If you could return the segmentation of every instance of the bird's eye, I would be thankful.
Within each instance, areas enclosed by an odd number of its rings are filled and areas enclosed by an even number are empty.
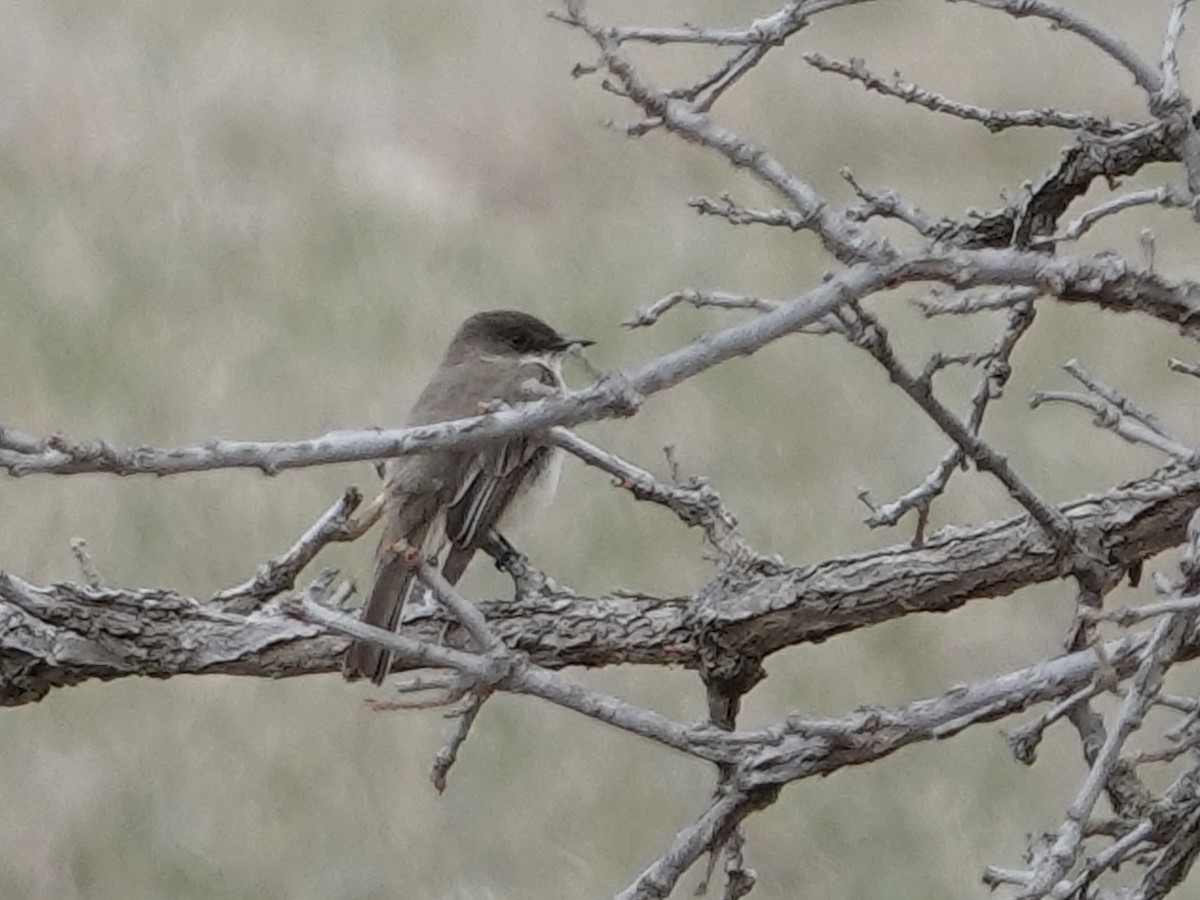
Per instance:
[[[512,336],[511,341],[512,346],[517,350],[524,350],[528,349],[530,342],[529,335],[522,333],[517,333]]]

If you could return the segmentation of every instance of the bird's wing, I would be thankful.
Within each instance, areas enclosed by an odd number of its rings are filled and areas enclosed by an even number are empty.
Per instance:
[[[481,453],[469,467],[457,495],[447,508],[446,537],[454,546],[475,548],[485,539],[489,530],[497,525],[501,516],[519,491],[543,469],[550,450],[545,444],[525,436],[507,440]]]
[[[486,539],[489,530],[496,526],[500,518],[518,492],[541,473],[549,459],[550,448],[537,436],[521,435],[497,442],[471,454],[457,490],[447,507],[445,530],[447,539],[456,547],[474,550]],[[527,398],[528,382],[557,391],[561,383],[551,368],[538,364],[526,364],[514,369],[505,380],[507,384],[497,384],[497,395],[512,402]]]

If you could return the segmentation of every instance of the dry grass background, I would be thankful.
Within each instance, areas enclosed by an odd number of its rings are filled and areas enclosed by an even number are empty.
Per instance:
[[[335,427],[397,423],[459,320],[480,307],[519,306],[602,342],[589,355],[602,368],[644,359],[726,319],[683,311],[649,331],[626,333],[617,324],[637,306],[681,286],[789,295],[805,289],[829,264],[810,237],[731,229],[687,211],[686,197],[729,190],[752,202],[764,192],[711,156],[661,134],[632,142],[599,124],[631,111],[567,71],[590,50],[535,3],[110,2],[3,0],[0,4],[0,418],[24,429],[165,445],[218,436],[301,437]],[[702,766],[537,703],[502,698],[488,705],[442,799],[425,776],[446,724],[438,714],[370,715],[359,702],[366,693],[329,676],[277,683],[221,678],[87,685],[3,714],[0,745],[0,896],[19,898],[583,898],[612,894],[705,804],[712,774]],[[1008,107],[1056,104],[1135,118],[1144,108],[1129,79],[1078,39],[974,8],[916,0],[870,5],[826,17],[756,71],[718,110],[841,203],[849,199],[837,171],[848,164],[866,185],[899,187],[935,213],[985,207],[1054,163],[1062,134],[988,132],[878,98],[804,66],[801,49],[857,56],[965,100]],[[888,498],[922,477],[946,444],[866,360],[834,339],[794,338],[653,399],[636,420],[585,428],[586,435],[657,467],[663,443],[677,443],[685,468],[712,476],[758,548],[802,562],[903,540],[910,533],[868,533],[855,489]],[[1025,831],[1055,826],[1082,771],[1074,741],[1054,733],[1033,771],[1016,765],[995,726],[903,752],[875,766],[796,786],[749,826],[759,897],[934,898],[982,895],[981,867],[1018,860]],[[82,534],[110,582],[206,593],[242,577],[296,534],[348,483],[373,484],[366,465],[265,477],[227,472],[156,481],[96,478],[4,480],[0,566],[36,580],[76,577],[67,541]],[[747,706],[747,725],[794,711],[835,714],[865,703],[903,701],[1055,653],[1073,601],[1066,584],[942,616],[908,620],[778,655]],[[1164,358],[1196,352],[1156,323],[1045,305],[988,432],[1042,492],[1061,500],[1149,470],[1159,461],[1093,430],[1084,416],[1024,406],[1029,389],[1066,384],[1057,366],[1074,355],[1196,438],[1193,383],[1165,373]],[[560,503],[517,538],[552,573],[586,591],[623,587],[686,593],[707,576],[699,542],[656,509],[636,506],[595,473],[570,465]],[[1157,230],[1160,268],[1196,278],[1194,234],[1181,214],[1147,212],[1100,227],[1085,246],[1133,253],[1139,226]],[[689,720],[702,716],[702,689],[687,672],[630,670],[579,674],[579,678]],[[898,295],[875,300],[907,355],[990,343],[994,321],[923,323]],[[600,7],[610,20],[737,25],[774,5],[708,2]],[[1073,2],[1155,59],[1167,3]],[[980,522],[1013,511],[1001,493],[982,478],[959,478],[936,522]],[[681,50],[641,54],[655,74],[681,73],[710,56]],[[365,573],[368,542],[331,555],[350,572]],[[503,592],[507,585],[484,565],[467,583],[476,592]],[[1177,176],[1162,166],[1136,183]]]

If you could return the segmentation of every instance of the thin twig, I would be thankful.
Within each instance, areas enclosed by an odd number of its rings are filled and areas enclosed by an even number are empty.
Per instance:
[[[1036,750],[1042,739],[1047,728],[1067,715],[1077,706],[1094,698],[1107,690],[1107,685],[1097,681],[1083,688],[1056,704],[1030,722],[1006,734],[1006,740],[1017,760],[1027,766],[1036,761]]]
[[[634,65],[611,30],[600,25],[589,16],[585,0],[566,0],[566,12],[560,19],[582,30],[596,43],[607,71],[617,80],[623,92],[647,117],[660,118],[668,130],[720,153],[736,166],[745,168],[761,181],[784,197],[805,222],[805,227],[815,233],[829,252],[845,264],[867,260],[882,264],[894,259],[895,252],[885,240],[859,224],[851,222],[843,213],[832,206],[807,182],[797,177],[764,149],[751,144],[707,115],[686,100],[674,98],[650,83]]]
[[[1162,79],[1160,89],[1151,95],[1150,110],[1168,125],[1176,136],[1176,141],[1187,177],[1188,188],[1193,197],[1200,196],[1200,138],[1193,123],[1191,103],[1184,95],[1181,86],[1177,50],[1184,31],[1184,16],[1190,0],[1173,0],[1164,38],[1161,60]],[[1194,217],[1200,217],[1200,206],[1192,208]]]
[[[555,673],[526,661],[467,652],[412,639],[404,635],[377,628],[304,598],[298,598],[283,605],[283,612],[318,624],[355,639],[370,641],[389,650],[400,663],[411,668],[451,668],[473,679],[476,685],[531,695],[713,763],[734,762],[743,751],[702,740],[705,730],[678,724],[657,713],[583,687]]]
[[[1082,846],[1083,827],[1112,774],[1121,750],[1129,736],[1138,728],[1161,684],[1166,671],[1172,663],[1193,620],[1190,614],[1175,614],[1160,622],[1149,642],[1142,663],[1128,688],[1124,702],[1103,746],[1071,805],[1052,845],[1036,864],[1031,878],[1021,896],[1030,898],[1044,896],[1063,878],[1077,859]]]
[[[417,578],[431,590],[435,596],[463,626],[481,651],[489,653],[508,654],[507,648],[488,623],[479,608],[466,599],[449,583],[436,566],[432,565],[414,548],[404,548],[405,562],[411,565]]]
[[[935,290],[929,295],[912,301],[927,318],[945,315],[963,315],[1007,309],[1021,303],[1034,301],[1039,295],[1039,290],[1023,287],[980,292],[956,292],[947,294],[940,290]]]
[[[1168,368],[1172,371],[1196,377],[1200,377],[1200,364],[1189,363],[1173,357],[1168,360]]]
[[[620,43],[631,42],[643,42],[658,45],[681,44],[704,44],[716,46],[752,46],[764,43],[778,43],[805,25],[810,18],[826,11],[873,0],[791,0],[777,13],[752,21],[745,29],[720,29],[691,26],[677,27],[612,27],[608,29],[614,39]],[[552,11],[549,16],[557,21],[575,24],[574,19]]]
[[[1068,520],[1059,510],[1036,494],[1013,469],[1005,457],[997,452],[932,395],[930,386],[911,374],[901,363],[891,347],[886,330],[879,322],[860,308],[855,308],[853,317],[847,316],[844,321],[854,343],[869,352],[888,373],[890,378],[943,430],[978,468],[995,476],[1008,490],[1010,494],[1046,531],[1054,545],[1062,552],[1068,552],[1074,543],[1074,532]]]
[[[1158,188],[1127,193],[1115,197],[1087,211],[1054,235],[1033,238],[1030,242],[1031,247],[1043,247],[1078,239],[1105,218],[1135,207],[1147,205],[1156,205],[1166,208],[1192,208],[1193,200],[1186,190],[1174,185],[1163,185]]]
[[[86,584],[92,588],[101,588],[105,584],[93,558],[88,551],[86,541],[82,538],[72,538],[70,543],[71,549],[79,565]]]
[[[1167,440],[1178,442],[1178,440],[1165,423],[1154,414],[1137,406],[1131,399],[1097,378],[1076,359],[1069,359],[1063,366],[1064,370],[1095,394],[1111,404],[1124,415],[1132,417]]]
[[[1160,850],[1147,869],[1138,885],[1124,896],[1129,900],[1160,900],[1185,879],[1200,853],[1200,808],[1196,808],[1181,822],[1177,824],[1167,845]]]
[[[1052,109],[1003,111],[961,103],[902,79],[895,73],[889,81],[870,70],[862,59],[852,59],[848,62],[833,60],[818,52],[809,51],[801,56],[807,63],[820,71],[839,75],[860,83],[867,90],[917,105],[934,112],[944,113],[964,120],[978,122],[994,133],[1016,127],[1053,127],[1102,134],[1120,134],[1131,130],[1132,126],[1085,114],[1067,113]]]
[[[669,848],[652,864],[640,874],[633,884],[617,895],[617,900],[657,900],[668,896],[684,872],[704,853],[721,842],[728,833],[749,814],[769,802],[766,795],[756,795],[732,789],[716,799],[710,807],[691,825],[679,832]]]
[[[629,491],[636,499],[657,503],[669,509],[687,526],[700,528],[712,546],[729,559],[749,559],[755,556],[737,531],[737,519],[728,509],[715,489],[703,479],[695,478],[674,486],[666,485],[648,472],[588,442],[564,428],[553,428],[548,435],[552,442],[589,464],[615,477],[617,486]]]
[[[485,689],[469,692],[464,708],[454,713],[455,723],[442,745],[436,753],[430,775],[431,780],[439,795],[445,791],[449,772],[457,759],[459,751],[466,740],[478,714],[491,692]]]
[[[1068,10],[1048,0],[951,0],[951,2],[968,2],[981,6],[1004,11],[1016,18],[1031,16],[1045,19],[1051,22],[1058,28],[1075,33],[1100,49],[1133,75],[1135,82],[1148,94],[1153,94],[1161,90],[1161,78],[1157,71],[1138,56],[1128,44],[1101,27],[1083,18],[1073,10]]]
[[[1093,423],[1111,431],[1128,442],[1148,446],[1189,466],[1195,465],[1200,459],[1200,452],[1163,436],[1153,429],[1129,416],[1123,415],[1117,407],[1096,396],[1057,391],[1038,391],[1030,395],[1029,401],[1031,408],[1036,408],[1044,403],[1053,402],[1067,403],[1087,409],[1094,413]]]
[[[1001,396],[1012,371],[1010,361],[1017,344],[1030,329],[1034,320],[1033,297],[1026,296],[1017,300],[1009,310],[1004,329],[990,350],[978,357],[984,364],[985,370],[972,395],[970,402],[971,409],[966,425],[971,434],[979,435],[987,409],[991,401]],[[963,448],[957,444],[950,448],[932,471],[920,484],[890,503],[873,508],[865,523],[870,527],[893,526],[909,509],[916,509],[923,520],[927,519],[930,503],[943,493],[954,471],[960,467],[965,457]],[[923,521],[918,526],[917,539],[923,539]]]
[[[1200,611],[1200,596],[1185,596],[1135,607],[1126,606],[1107,611],[1095,610],[1087,610],[1086,614],[1093,621],[1110,621],[1124,628],[1152,618],[1175,613]]]
[[[352,541],[363,533],[357,527],[351,527],[351,516],[361,503],[363,497],[357,488],[350,487],[283,553],[262,563],[252,578],[242,583],[219,591],[212,598],[213,602],[221,604],[230,612],[247,614],[267,599],[291,589],[300,573],[328,543]]]
[[[648,305],[638,309],[634,316],[622,323],[629,328],[637,328],[653,325],[668,311],[681,304],[686,303],[698,309],[711,307],[729,310],[744,309],[759,312],[770,312],[780,307],[778,302],[757,297],[721,292],[698,291],[689,289],[673,292]]]
[[[1109,870],[1115,870],[1118,865],[1143,851],[1143,844],[1156,828],[1155,823],[1149,820],[1143,820],[1134,828],[1093,857],[1085,861],[1082,873],[1066,885],[1056,891],[1056,896],[1065,898],[1077,896],[1102,873]]]
[[[907,224],[924,237],[936,241],[952,231],[957,224],[946,218],[936,219],[899,195],[895,190],[870,191],[858,182],[849,168],[845,167],[839,172],[863,202],[861,206],[848,209],[846,215],[854,221],[865,222],[876,216],[896,219]]]

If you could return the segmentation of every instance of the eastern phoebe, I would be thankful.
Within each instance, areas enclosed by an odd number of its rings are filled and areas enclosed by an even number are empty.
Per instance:
[[[361,618],[365,622],[394,632],[415,578],[397,551],[407,545],[427,556],[437,556],[448,542],[450,546],[442,572],[451,585],[460,578],[476,550],[493,543],[493,533],[515,500],[536,482],[544,480],[552,490],[558,475],[559,452],[535,435],[517,435],[475,449],[439,451],[391,459],[384,465],[384,528],[377,552],[374,586]],[[501,310],[474,314],[460,326],[444,357],[408,416],[408,425],[422,425],[476,416],[493,400],[512,404],[566,392],[560,369],[562,354],[573,347],[590,345],[594,341],[562,335],[537,318],[519,311]],[[366,676],[379,685],[391,668],[391,653],[369,642],[354,641],[347,652],[343,673],[349,681]]]

